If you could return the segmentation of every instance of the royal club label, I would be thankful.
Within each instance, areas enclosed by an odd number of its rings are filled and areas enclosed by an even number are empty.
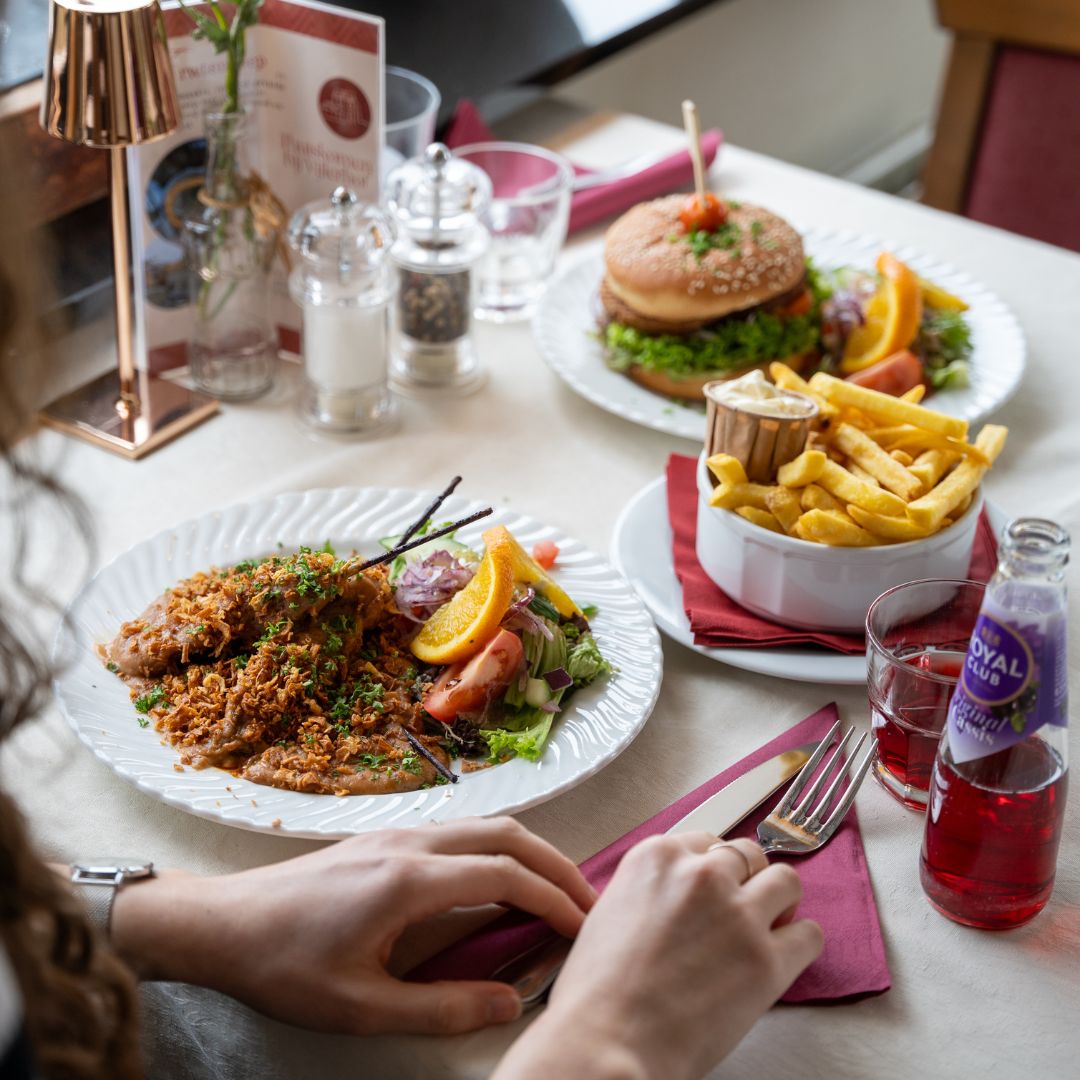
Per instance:
[[[959,762],[970,761],[997,752],[1018,743],[1046,724],[1066,724],[1066,682],[1063,616],[1042,617],[1019,623],[983,608],[970,641],[957,690],[951,700],[948,719],[949,743],[953,758]]]

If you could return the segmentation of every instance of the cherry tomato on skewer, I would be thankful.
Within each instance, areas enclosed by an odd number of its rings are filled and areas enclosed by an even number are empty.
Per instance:
[[[703,201],[696,193],[688,196],[684,202],[679,214],[680,223],[686,232],[697,230],[708,232],[713,232],[725,222],[728,214],[728,207],[715,195],[706,191]]]

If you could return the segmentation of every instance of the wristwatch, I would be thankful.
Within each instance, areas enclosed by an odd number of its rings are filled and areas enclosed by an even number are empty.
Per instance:
[[[105,935],[109,936],[112,908],[117,890],[125,884],[153,877],[153,862],[105,857],[79,862],[71,866],[71,883],[81,886],[90,921]]]

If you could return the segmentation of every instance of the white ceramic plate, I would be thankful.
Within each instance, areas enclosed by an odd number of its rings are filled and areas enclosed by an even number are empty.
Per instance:
[[[540,539],[553,539],[560,547],[557,578],[578,602],[599,607],[593,626],[602,653],[615,665],[616,673],[574,695],[539,763],[517,760],[463,776],[458,783],[410,793],[344,797],[304,794],[255,784],[218,769],[176,771],[179,755],[151,728],[140,728],[125,685],[105,670],[95,653],[95,645],[110,640],[124,620],[137,616],[163,588],[197,571],[298,545],[320,546],[329,538],[338,551],[379,552],[376,538],[401,532],[431,502],[429,493],[368,488],[316,490],[237,505],[187,522],[130,548],[98,573],[73,602],[70,621],[59,633],[53,650],[75,659],[54,684],[61,708],[83,742],[116,773],[150,795],[193,814],[243,828],[295,836],[329,839],[376,829],[519,811],[547,800],[585,780],[617,756],[638,734],[653,708],[661,683],[662,657],[657,631],[638,597],[607,562],[558,530],[503,508],[460,534],[463,542],[479,544],[479,532],[493,524],[504,523],[527,548]],[[485,505],[452,496],[439,514],[459,518]]]
[[[708,657],[747,671],[798,681],[845,685],[862,685],[866,676],[865,655],[848,656],[813,647],[785,648],[710,648],[696,644],[682,603],[682,591],[674,570],[672,554],[672,538],[667,509],[666,479],[660,476],[640,491],[624,508],[615,524],[612,541],[612,561],[645,603],[659,627],[672,639]]]
[[[659,431],[700,442],[704,439],[704,409],[680,404],[649,391],[607,367],[596,331],[595,294],[603,273],[602,240],[590,245],[578,260],[560,273],[546,291],[533,323],[538,349],[549,366],[581,396],[611,413]],[[872,268],[879,252],[889,250],[920,274],[970,303],[967,315],[972,330],[973,346],[970,387],[935,393],[930,404],[937,410],[976,423],[1002,406],[1016,392],[1026,364],[1026,343],[1018,322],[1008,307],[994,293],[962,271],[908,247],[893,245],[874,237],[844,231],[809,228],[802,231],[806,252],[823,268],[850,266]]]
[[[648,484],[625,506],[614,526],[611,555],[614,566],[630,583],[649,609],[658,626],[673,640],[703,655],[743,670],[796,681],[837,685],[864,685],[866,676],[865,655],[848,656],[813,646],[761,648],[711,648],[696,644],[682,603],[682,590],[674,570],[672,554],[672,538],[667,509],[666,478],[661,476]],[[987,501],[984,506],[995,534],[1000,536],[1008,518],[998,507]]]

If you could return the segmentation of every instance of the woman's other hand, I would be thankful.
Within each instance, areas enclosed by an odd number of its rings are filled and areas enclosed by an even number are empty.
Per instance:
[[[712,836],[696,833],[648,839],[629,852],[587,920],[554,987],[547,1010],[510,1049],[494,1079],[519,1080],[556,1075],[602,1077],[661,1077],[671,1080],[699,1077],[725,1056],[822,950],[821,927],[808,920],[792,921],[802,890],[797,874],[787,863],[769,864],[758,846],[745,839],[718,846]]]
[[[321,1031],[360,1034],[395,1032],[455,1034],[518,1017],[521,1007],[517,993],[505,984],[487,981],[410,984],[395,978],[386,971],[392,948],[406,928],[457,907],[504,904],[538,915],[563,935],[575,937],[596,895],[572,861],[509,817],[382,832],[359,836],[281,863],[211,879],[176,872],[120,890],[113,911],[113,940],[121,954],[143,978],[185,981],[218,989],[279,1020]]]

